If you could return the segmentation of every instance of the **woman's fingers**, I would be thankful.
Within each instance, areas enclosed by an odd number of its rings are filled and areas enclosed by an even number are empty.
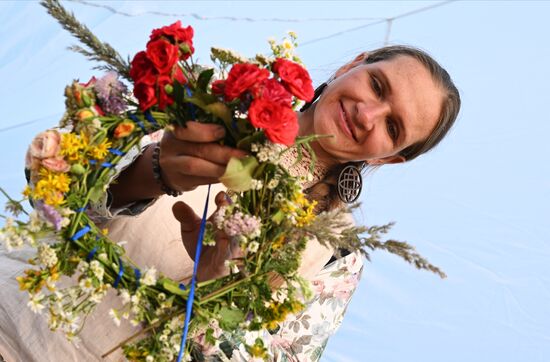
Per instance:
[[[203,143],[199,142],[183,141],[168,135],[163,141],[161,150],[161,154],[178,155],[188,155],[208,160],[212,162],[224,165],[228,163],[231,157],[243,157],[247,154],[244,151],[214,143]]]
[[[174,156],[165,158],[161,162],[161,167],[164,172],[172,174],[179,174],[187,176],[217,178],[221,177],[224,174],[226,166],[203,159],[192,156],[184,155],[186,156]]]
[[[200,228],[201,218],[198,217],[190,206],[183,202],[179,201],[172,206],[172,211],[175,218],[179,221],[182,239],[185,248],[190,258],[194,260],[197,243],[198,232]]]
[[[219,125],[211,124],[200,123],[195,121],[187,121],[185,127],[181,126],[175,126],[171,133],[178,139],[182,141],[205,142],[214,142],[219,140],[225,136],[225,128]]]

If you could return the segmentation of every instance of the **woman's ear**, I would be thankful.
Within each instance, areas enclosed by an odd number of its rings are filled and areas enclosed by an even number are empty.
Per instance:
[[[335,78],[345,73],[351,69],[355,67],[364,63],[365,59],[367,59],[368,55],[368,53],[364,52],[365,53],[361,53],[354,58],[354,60],[344,65],[337,70],[334,76]]]
[[[403,163],[407,160],[402,156],[398,155],[392,155],[394,156],[389,156],[384,158],[369,160],[365,162],[369,165],[379,165],[390,164]]]

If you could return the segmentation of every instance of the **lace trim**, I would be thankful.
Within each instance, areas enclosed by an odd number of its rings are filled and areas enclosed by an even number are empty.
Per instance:
[[[298,151],[296,147],[292,147],[283,154],[280,159],[280,164],[287,169],[290,174],[295,177],[301,177],[305,180],[303,184],[304,190],[312,186],[322,180],[328,172],[329,168],[322,165],[317,161],[315,164],[312,176],[310,172],[310,165],[312,161],[311,156],[304,148],[302,152],[302,158],[300,162],[296,162],[298,158]]]

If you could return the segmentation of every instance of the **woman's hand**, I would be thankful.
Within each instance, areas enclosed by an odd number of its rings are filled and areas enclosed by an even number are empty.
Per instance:
[[[244,157],[246,152],[233,148],[221,145],[217,142],[225,136],[225,130],[222,126],[189,121],[185,127],[175,126],[173,131],[166,131],[160,143],[160,163],[162,180],[169,187],[178,191],[190,191],[201,185],[220,182],[217,180],[222,176],[231,157]]]
[[[201,252],[197,274],[197,281],[203,281],[218,278],[227,275],[229,271],[225,263],[226,260],[242,257],[242,252],[238,246],[232,246],[231,241],[224,232],[218,231],[216,234],[216,246],[207,246],[203,245]],[[187,252],[190,257],[194,260],[196,251],[198,235],[200,228],[201,218],[185,203],[180,201],[174,204],[172,210],[175,217],[180,223],[182,240]],[[216,195],[215,201],[218,209],[228,203],[224,192],[221,192]]]
[[[161,176],[164,183],[173,190],[182,191],[189,191],[200,185],[219,182],[219,178],[223,173],[231,157],[242,157],[246,155],[244,151],[221,145],[217,142],[224,137],[225,131],[222,126],[189,121],[186,128],[177,126],[172,131],[166,130],[160,144],[161,149],[159,161],[161,168]],[[153,147],[148,147],[134,162],[131,166],[124,170],[114,183],[109,186],[112,197],[112,207],[120,207],[136,201],[158,197],[164,193],[152,173],[152,161]]]

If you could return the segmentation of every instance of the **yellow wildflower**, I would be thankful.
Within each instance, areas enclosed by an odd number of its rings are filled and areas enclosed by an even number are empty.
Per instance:
[[[22,193],[25,198],[27,198],[32,194],[32,190],[30,186],[28,185],[26,185]]]
[[[281,248],[283,246],[285,238],[285,235],[283,234],[273,242],[272,246],[272,250],[277,250]]]
[[[90,154],[94,159],[101,160],[103,159],[108,155],[109,151],[108,149],[112,146],[111,142],[107,140],[109,139],[104,139],[100,144],[90,149]]]
[[[61,154],[68,157],[66,158],[70,161],[75,161],[79,159],[81,150],[85,148],[85,145],[82,138],[77,135],[73,133],[65,133],[62,135],[61,146]]]
[[[63,195],[61,193],[57,192],[49,192],[44,198],[44,202],[49,205],[53,206],[57,206],[61,205],[64,201]]]
[[[249,353],[252,357],[256,357],[264,359],[268,358],[267,357],[267,349],[264,345],[262,340],[259,338],[257,338],[254,345],[252,346],[247,346],[246,348]]]

